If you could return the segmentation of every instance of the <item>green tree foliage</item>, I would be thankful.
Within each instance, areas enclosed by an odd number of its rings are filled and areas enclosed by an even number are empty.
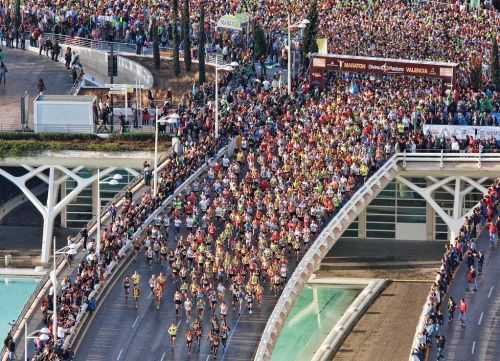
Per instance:
[[[199,84],[203,84],[206,80],[205,57],[205,43],[206,39],[205,32],[205,4],[203,0],[202,0],[200,4],[200,17],[198,33],[198,57],[199,65],[198,69],[199,71],[199,75],[198,80]]]
[[[15,23],[16,27],[18,27],[20,26],[22,22],[21,11],[21,0],[16,0],[15,5]]]
[[[189,0],[183,0],[182,23],[182,32],[184,56],[184,62],[186,71],[190,71],[192,66],[191,51],[190,27],[189,6]]]
[[[496,37],[496,33],[493,37],[492,54],[491,68],[492,72],[492,80],[496,87],[497,91],[500,91],[500,66],[499,62],[498,45]]]
[[[153,53],[154,65],[156,69],[160,69],[160,50],[159,43],[158,28],[158,24],[157,20],[155,16],[153,16],[151,21],[151,33],[152,39]]]
[[[267,47],[265,35],[263,30],[261,26],[257,24],[254,30],[254,49],[255,55],[259,58],[266,55],[267,53]]]
[[[472,59],[471,64],[470,80],[470,84],[474,90],[480,90],[482,87],[482,61],[480,56],[477,56]]]
[[[179,52],[179,43],[178,20],[178,0],[172,0],[173,2],[173,37],[174,47],[173,51],[174,71],[176,76],[179,76],[181,71],[180,69]]]
[[[308,12],[307,18],[309,22],[306,27],[304,33],[304,41],[303,45],[305,54],[317,52],[318,50],[316,39],[318,34],[319,28],[319,22],[318,7],[317,0],[313,0],[310,5]]]

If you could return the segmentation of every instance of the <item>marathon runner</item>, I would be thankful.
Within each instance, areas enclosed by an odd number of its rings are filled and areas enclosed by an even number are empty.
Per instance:
[[[128,301],[128,297],[130,290],[131,282],[129,277],[127,276],[126,275],[123,281],[124,292],[125,302],[126,304]]]
[[[175,343],[177,334],[177,326],[174,321],[168,329],[168,333],[170,337],[170,342],[172,347],[175,347]]]

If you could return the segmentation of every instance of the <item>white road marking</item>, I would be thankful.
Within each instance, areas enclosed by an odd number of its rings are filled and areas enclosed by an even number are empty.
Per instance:
[[[476,342],[475,340],[472,345],[472,354],[474,354],[475,350]]]
[[[162,361],[163,361],[166,355],[166,353],[165,351],[162,355],[161,359],[159,360]]]
[[[123,352],[123,348],[122,348],[119,353],[117,359],[118,360],[120,360],[121,357]]]
[[[484,312],[481,312],[480,319],[479,317],[478,325],[480,326],[482,322],[484,314]]]
[[[488,298],[490,298],[493,290],[494,288],[494,286],[491,286],[491,287],[488,294]]]
[[[137,316],[132,326],[132,328],[136,328],[135,327],[139,319],[139,316]]]

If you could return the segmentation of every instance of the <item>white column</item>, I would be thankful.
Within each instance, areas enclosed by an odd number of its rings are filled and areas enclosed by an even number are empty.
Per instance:
[[[367,215],[366,206],[365,209],[359,214],[358,219],[358,238],[361,239],[365,240],[367,237]]]
[[[67,208],[65,205],[62,210],[60,214],[61,218],[61,227],[66,228],[67,228]],[[61,182],[60,187],[61,199],[63,199],[65,197],[66,193],[66,181],[62,181],[64,182]]]
[[[54,223],[55,218],[57,215],[54,208],[56,201],[57,197],[56,190],[57,187],[55,183],[55,171],[54,167],[50,167],[49,172],[48,192],[47,197],[46,212],[43,216],[43,231],[42,242],[41,261],[44,265],[48,263],[50,254]]]

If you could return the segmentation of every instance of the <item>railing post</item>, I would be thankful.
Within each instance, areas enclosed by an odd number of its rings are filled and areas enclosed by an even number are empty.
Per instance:
[[[442,148],[441,152],[440,163],[440,168],[442,169],[444,166],[444,151]]]
[[[481,156],[482,158],[482,153],[480,152],[478,156],[478,168],[482,168],[482,163]]]
[[[406,148],[403,153],[403,169],[406,169],[407,165],[406,154]]]

